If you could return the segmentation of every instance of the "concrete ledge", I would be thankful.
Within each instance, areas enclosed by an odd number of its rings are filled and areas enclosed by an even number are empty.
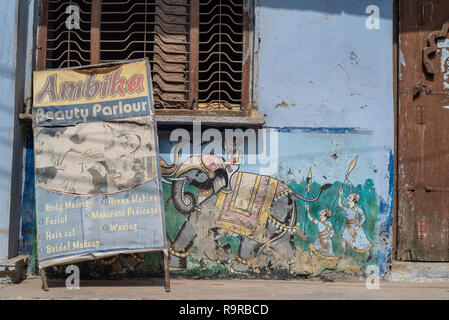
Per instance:
[[[449,281],[449,263],[441,262],[412,262],[394,261],[392,267],[390,274],[386,278],[386,280],[395,281],[431,282]]]
[[[19,255],[13,258],[5,260],[0,260],[0,275],[4,274],[10,276],[13,283],[19,283],[26,278],[29,261],[28,260],[28,256],[23,255]]]

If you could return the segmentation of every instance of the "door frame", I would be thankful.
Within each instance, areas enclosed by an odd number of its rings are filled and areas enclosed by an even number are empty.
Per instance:
[[[398,252],[399,244],[399,222],[398,224],[399,216],[399,185],[398,181],[399,173],[398,175],[399,159],[399,108],[400,104],[399,83],[400,81],[399,76],[401,72],[400,49],[400,21],[401,17],[400,2],[409,0],[393,0],[392,3],[393,8],[392,23],[393,32],[392,37],[393,53],[392,51],[393,65],[393,86],[394,118],[394,167],[393,190],[393,198],[392,217],[391,228],[392,232],[391,253],[391,261],[399,261],[400,253],[402,252]],[[424,5],[427,0],[421,0]],[[418,261],[408,261],[411,262],[420,262]],[[445,261],[445,263],[449,263],[449,261]],[[424,48],[420,48],[421,51]]]
[[[400,10],[399,5],[400,0],[393,0],[393,38],[392,36],[393,44],[393,84],[394,118],[394,166],[393,197],[392,220],[392,260],[397,261],[398,259],[398,254],[397,250],[398,246],[398,218],[399,214],[398,201],[398,166],[399,150],[398,146],[399,110],[399,99],[400,99],[398,90],[399,88],[399,71],[400,66],[399,55],[400,46],[399,41]]]

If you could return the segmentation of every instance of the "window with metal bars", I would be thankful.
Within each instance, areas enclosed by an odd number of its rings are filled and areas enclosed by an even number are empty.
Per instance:
[[[38,69],[69,67],[142,58],[148,57],[152,71],[154,97],[156,114],[167,122],[182,122],[192,116],[218,117],[219,121],[227,122],[228,117],[254,118],[247,123],[262,122],[260,114],[255,121],[251,98],[252,38],[252,0],[48,0],[41,0],[41,15],[39,37]],[[80,27],[69,30],[65,24],[69,14],[65,11],[69,5],[77,5],[80,10]]]

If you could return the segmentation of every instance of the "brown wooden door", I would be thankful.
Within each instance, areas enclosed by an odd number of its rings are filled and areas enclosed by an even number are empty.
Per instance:
[[[449,0],[400,0],[400,27],[399,92],[398,137],[398,227],[397,256],[399,260],[426,261],[449,261],[449,33],[449,22]],[[424,59],[428,52],[432,52],[432,32],[440,32],[435,35],[435,52],[430,54],[427,63]]]

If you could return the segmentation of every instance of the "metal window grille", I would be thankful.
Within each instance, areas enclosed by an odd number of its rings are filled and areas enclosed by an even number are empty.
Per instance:
[[[38,68],[60,68],[148,57],[152,70],[155,108],[161,110],[208,111],[212,110],[235,111],[247,111],[249,83],[248,68],[249,63],[243,59],[245,50],[248,50],[248,31],[249,19],[244,10],[248,0],[71,0],[67,1],[49,0],[42,0],[40,43],[43,53],[38,62]],[[67,29],[66,24],[68,14],[66,10],[69,5],[77,5],[80,9],[80,29]]]
[[[239,109],[241,105],[242,87],[242,66],[243,44],[243,0],[201,0],[200,5],[199,34],[200,32],[199,49],[199,106],[207,109],[212,108],[216,108]]]
[[[148,57],[152,70],[154,95],[156,108],[171,108],[182,109],[187,108],[188,96],[188,75],[189,71],[188,52],[188,37],[189,23],[188,0],[157,0],[137,1],[129,0],[125,1],[103,0],[102,5],[100,62],[134,59]]]
[[[46,65],[47,68],[61,68],[74,66],[87,65],[90,61],[90,40],[91,18],[91,1],[85,0],[59,1],[55,0],[50,0],[48,3],[48,15]],[[80,18],[79,29],[68,29],[66,25],[68,17],[66,11],[69,5],[77,5],[80,9]]]

